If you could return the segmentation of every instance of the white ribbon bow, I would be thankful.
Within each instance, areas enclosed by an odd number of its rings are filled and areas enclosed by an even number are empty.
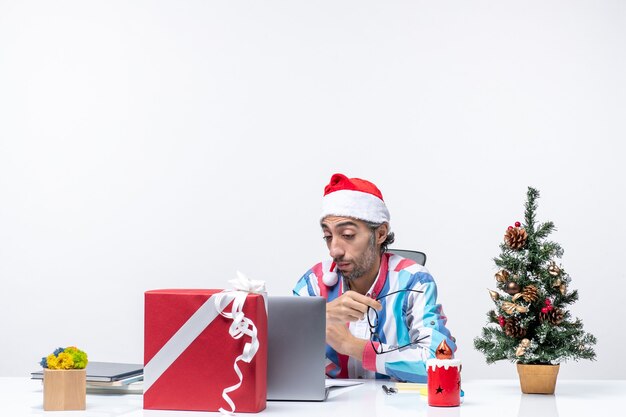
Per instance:
[[[234,289],[240,291],[244,291],[250,293],[262,294],[266,292],[265,282],[260,280],[251,280],[247,278],[244,274],[237,270],[237,279],[229,280]]]
[[[233,415],[235,411],[235,405],[228,393],[235,391],[242,385],[243,379],[242,373],[237,363],[242,360],[247,363],[251,362],[259,348],[259,343],[257,335],[257,329],[255,325],[243,312],[243,308],[248,293],[265,294],[265,281],[251,280],[237,270],[238,278],[229,281],[235,290],[227,290],[215,295],[215,306],[222,316],[233,321],[229,329],[229,334],[235,339],[239,339],[244,336],[250,336],[251,341],[245,344],[243,350],[242,354],[235,359],[233,366],[235,372],[239,378],[239,382],[223,390],[222,396],[229,405],[231,410],[225,410],[222,406],[219,410],[222,414]],[[230,313],[224,311],[232,299],[232,308]]]

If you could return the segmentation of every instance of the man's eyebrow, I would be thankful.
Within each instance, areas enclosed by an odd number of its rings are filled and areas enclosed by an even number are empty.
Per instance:
[[[358,224],[352,221],[346,221],[336,224],[336,227],[341,227],[352,226],[358,228],[359,226]]]
[[[352,226],[358,228],[359,226],[358,224],[352,221],[348,220],[336,224],[335,227],[337,228],[341,227]],[[329,227],[328,225],[324,223],[320,223],[321,228],[324,229],[329,229]]]

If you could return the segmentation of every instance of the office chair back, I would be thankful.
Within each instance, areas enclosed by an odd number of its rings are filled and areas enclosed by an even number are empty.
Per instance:
[[[389,248],[388,252],[413,260],[417,263],[421,265],[425,265],[426,261],[426,254],[423,252],[411,250],[397,249],[393,249]]]

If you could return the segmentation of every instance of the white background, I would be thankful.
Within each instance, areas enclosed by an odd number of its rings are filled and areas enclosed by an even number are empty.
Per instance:
[[[506,227],[522,217],[527,185],[540,189],[538,220],[554,220],[559,230],[551,236],[566,249],[562,263],[580,292],[580,301],[570,308],[598,338],[597,361],[570,362],[561,367],[561,378],[624,378],[623,350],[626,342],[623,320],[625,215],[626,3],[621,1],[206,1],[0,1],[0,335],[0,376],[24,376],[38,368],[38,359],[58,346],[77,345],[88,352],[92,360],[143,361],[143,291],[160,288],[223,288],[239,269],[252,278],[266,280],[271,294],[289,294],[294,283],[309,267],[327,255],[317,220],[323,187],[335,171],[372,180],[381,188],[390,209],[398,247],[424,250],[464,363],[464,377],[515,377],[515,367],[507,362],[489,366],[472,346],[492,305],[486,288],[495,288],[493,260]]]

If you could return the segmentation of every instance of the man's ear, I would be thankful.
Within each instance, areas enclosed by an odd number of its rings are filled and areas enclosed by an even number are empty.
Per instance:
[[[389,225],[386,223],[384,223],[376,229],[376,240],[378,244],[382,244],[386,239],[388,234],[389,229]]]

